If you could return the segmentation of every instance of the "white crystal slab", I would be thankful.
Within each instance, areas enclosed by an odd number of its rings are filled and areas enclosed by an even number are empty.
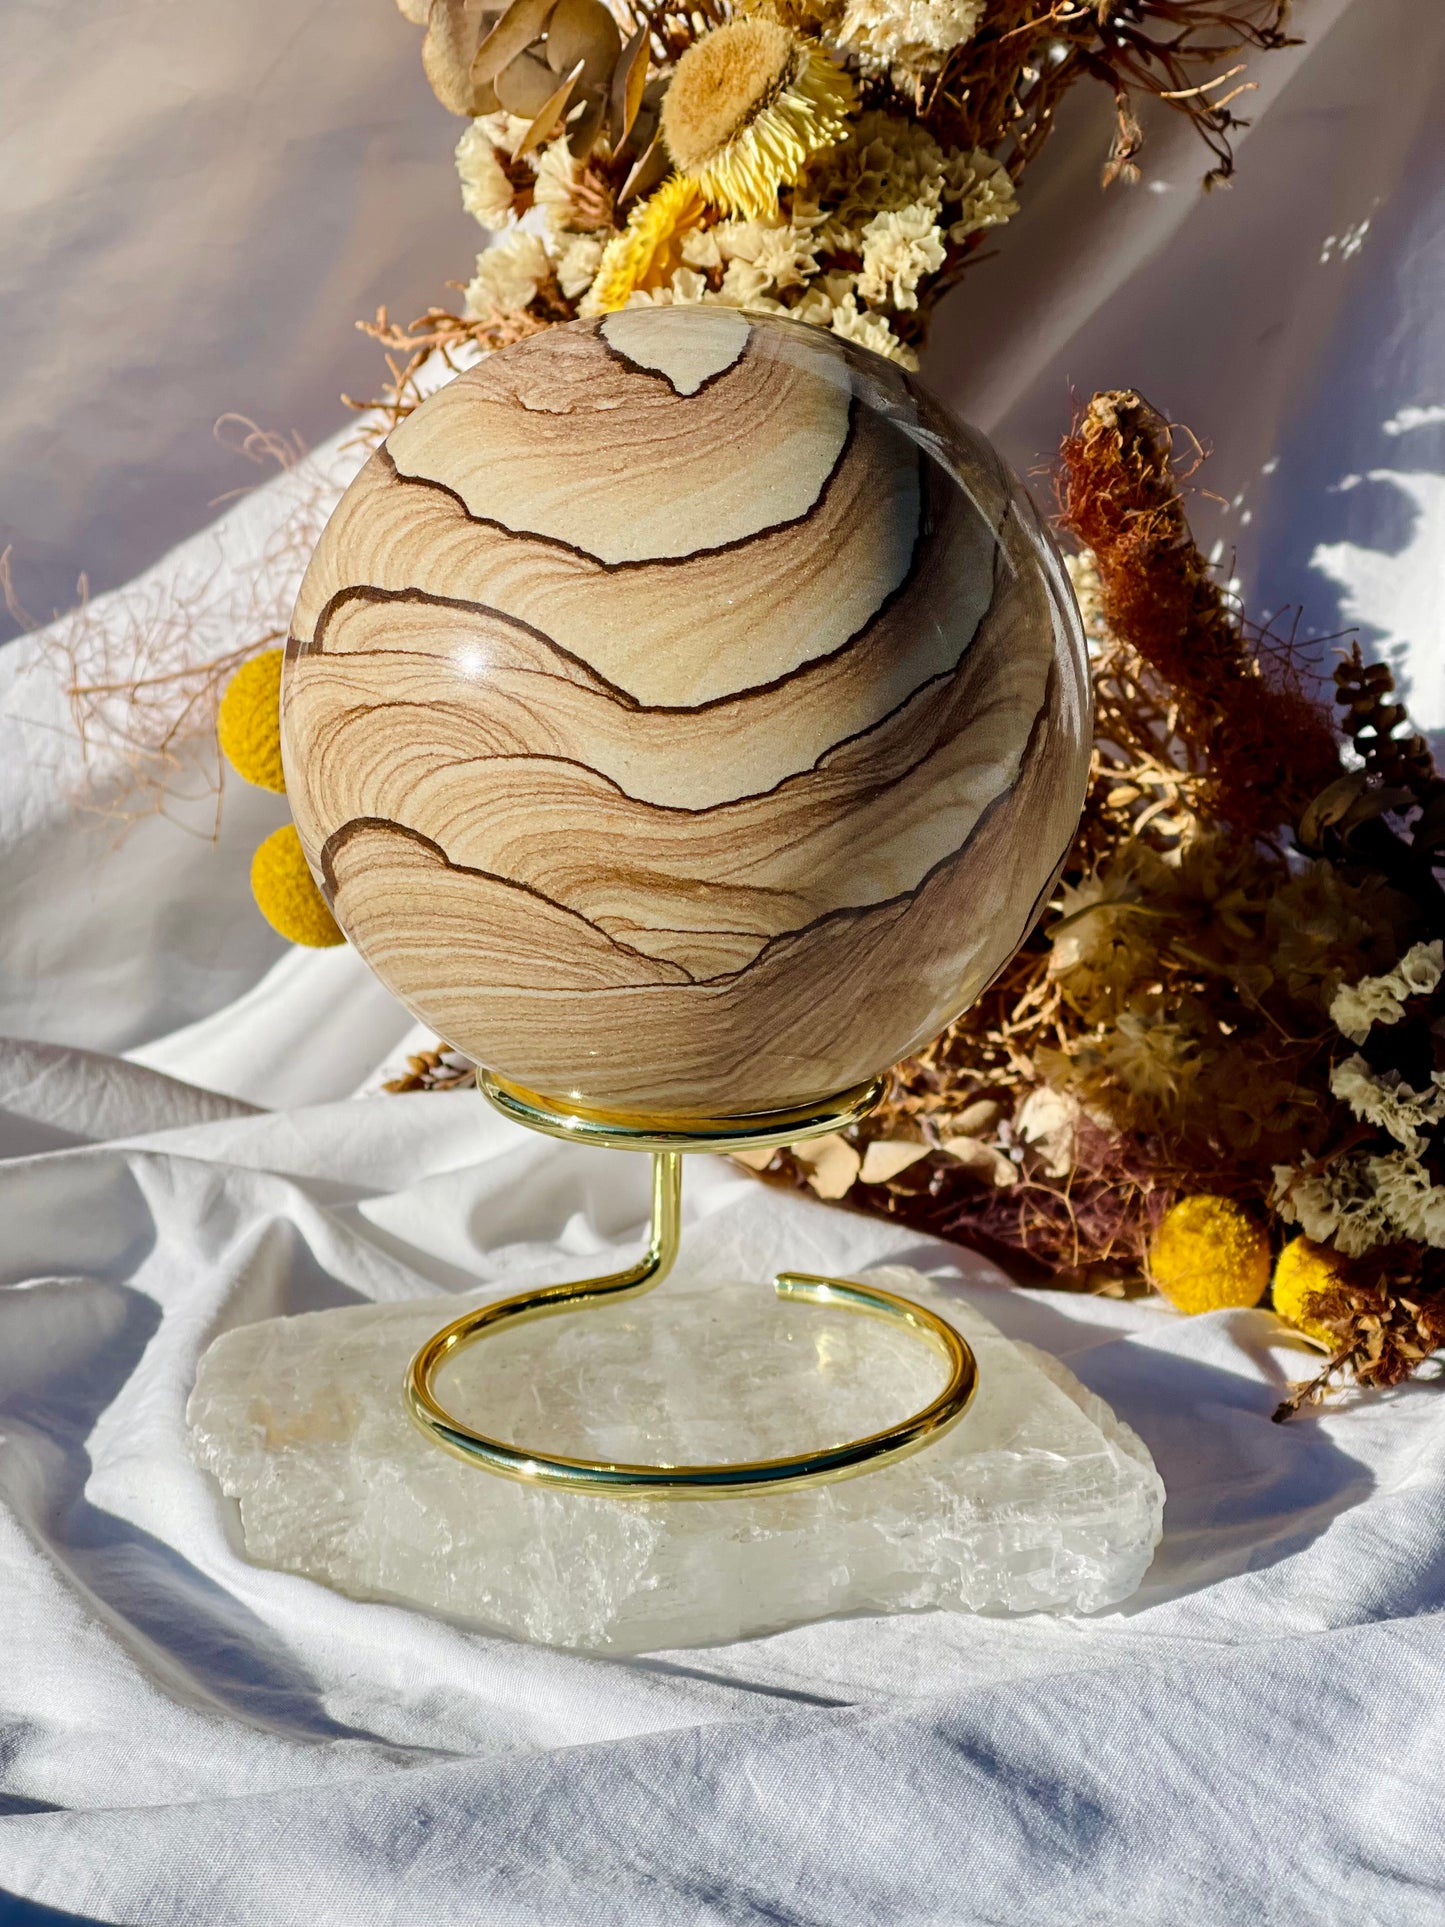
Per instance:
[[[454,1460],[415,1429],[402,1403],[403,1374],[416,1347],[464,1307],[455,1297],[347,1308],[265,1321],[223,1334],[203,1356],[188,1411],[196,1458],[238,1503],[248,1557],[364,1597],[403,1601],[551,1645],[629,1653],[746,1638],[835,1614],[946,1609],[998,1613],[1092,1611],[1123,1600],[1139,1586],[1161,1534],[1164,1489],[1145,1446],[1127,1425],[1046,1353],[1007,1340],[982,1316],[911,1269],[885,1266],[865,1275],[942,1310],[976,1349],[980,1389],[954,1431],[909,1459],[828,1487],[742,1499],[635,1502],[535,1490]],[[865,1316],[776,1301],[767,1284],[692,1284],[678,1275],[634,1303],[525,1325],[482,1341],[443,1369],[440,1394],[457,1415],[506,1439],[581,1456],[673,1462],[777,1456],[867,1433],[924,1404],[943,1383],[942,1363],[922,1342]]]

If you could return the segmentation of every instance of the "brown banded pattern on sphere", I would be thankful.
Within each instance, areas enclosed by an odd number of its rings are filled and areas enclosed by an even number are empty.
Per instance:
[[[1073,839],[1092,740],[1085,645],[1064,571],[1027,498],[987,442],[953,422],[897,367],[805,325],[718,307],[638,307],[526,338],[451,381],[396,428],[342,497],[306,573],[295,613],[282,695],[286,785],[305,852],[340,924],[385,984],[453,1046],[512,1081],[560,1101],[648,1117],[734,1117],[810,1103],[867,1078],[926,1042],[973,1001],[1029,931]]]

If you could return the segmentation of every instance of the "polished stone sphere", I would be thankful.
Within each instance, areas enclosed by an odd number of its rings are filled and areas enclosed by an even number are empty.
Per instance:
[[[554,1100],[641,1118],[745,1117],[825,1100],[923,1045],[974,1000],[1023,939],[1043,905],[1078,824],[1091,742],[1087,655],[1066,575],[1026,495],[988,443],[950,418],[896,366],[804,324],[718,307],[640,307],[546,331],[490,356],[424,401],[370,458],[334,512],[303,581],[287,651],[282,710],[286,786],[307,858],[341,926],[383,983],[450,1044],[503,1077]]]

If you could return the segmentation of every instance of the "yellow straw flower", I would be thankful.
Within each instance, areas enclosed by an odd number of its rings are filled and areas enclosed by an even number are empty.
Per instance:
[[[295,826],[288,823],[268,836],[256,850],[251,867],[251,886],[256,902],[269,923],[288,941],[310,947],[332,947],[346,940],[310,874]]]
[[[679,171],[695,179],[708,200],[725,211],[760,220],[775,211],[779,187],[797,182],[811,155],[842,140],[857,94],[850,75],[776,21],[754,16],[733,21],[698,39],[682,56],[662,102],[660,122],[664,143]]]
[[[1333,1353],[1338,1347],[1338,1337],[1324,1324],[1308,1315],[1306,1308],[1310,1297],[1343,1283],[1343,1261],[1334,1250],[1299,1236],[1283,1249],[1275,1266],[1272,1290],[1272,1305],[1276,1313],[1303,1336]]]
[[[1190,1314],[1225,1308],[1252,1307],[1262,1299],[1270,1278],[1270,1244],[1265,1232],[1243,1207],[1229,1199],[1205,1194],[1181,1200],[1167,1212],[1150,1246],[1149,1267],[1153,1283],[1178,1309]]]
[[[681,263],[681,238],[701,223],[705,206],[697,183],[683,175],[674,175],[631,211],[626,229],[607,243],[590,289],[579,311],[585,316],[601,315],[623,308],[633,292],[664,286]]]
[[[250,783],[283,794],[286,786],[282,769],[280,721],[280,687],[284,650],[270,649],[244,663],[231,678],[217,712],[217,732],[221,750],[236,771]]]

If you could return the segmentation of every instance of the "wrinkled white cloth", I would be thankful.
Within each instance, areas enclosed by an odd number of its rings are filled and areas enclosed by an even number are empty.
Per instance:
[[[126,835],[76,803],[123,796],[121,759],[82,768],[45,636],[0,650],[0,1033],[0,1109],[0,1924],[62,1914],[139,1927],[816,1924],[1047,1927],[1428,1927],[1445,1917],[1439,1794],[1445,1762],[1445,1403],[1431,1382],[1275,1427],[1272,1408],[1315,1358],[1262,1311],[1182,1320],[1163,1307],[1012,1290],[980,1260],[772,1190],[706,1159],[689,1169],[687,1235],[762,1281],[780,1260],[841,1272],[896,1258],[951,1276],[1006,1331],[1052,1350],[1143,1435],[1169,1487],[1165,1542],[1138,1597],[1095,1619],[1005,1621],[936,1614],[830,1622],[746,1644],[613,1663],[524,1646],[248,1565],[227,1507],[188,1458],[182,1413],[198,1355],[219,1331],[270,1314],[593,1270],[635,1243],[646,1209],[643,1161],[550,1144],[510,1128],[472,1096],[365,1097],[414,1030],[350,952],[287,952],[259,925],[245,885],[249,853],[285,805],[232,783],[218,844],[157,816]],[[1068,385],[1136,384],[1214,441],[1220,532],[1251,588],[1356,618],[1407,669],[1424,722],[1445,722],[1440,582],[1445,380],[1434,97],[1445,11],[1413,0],[1306,0],[1307,51],[1261,63],[1237,192],[1197,200],[1198,157],[1181,130],[1157,133],[1154,192],[1097,197],[1098,113],[1080,105],[1032,175],[1024,213],[947,311],[933,357],[934,376],[1025,465],[1057,439]],[[199,648],[230,638],[295,587],[269,546],[299,487],[336,488],[350,458],[330,448],[301,476],[263,491],[93,614],[111,623],[177,578],[206,587]]]

